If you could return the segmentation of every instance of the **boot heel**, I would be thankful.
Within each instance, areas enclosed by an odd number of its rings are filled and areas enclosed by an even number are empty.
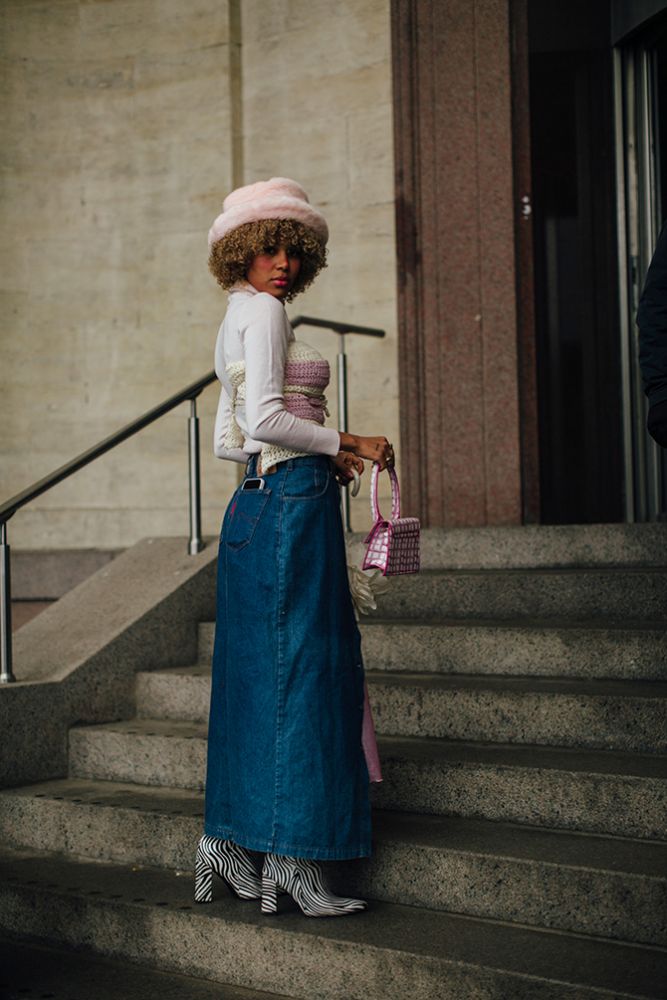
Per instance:
[[[277,883],[275,879],[263,873],[261,886],[262,890],[261,905],[261,912],[267,914],[272,914],[277,912]]]
[[[194,899],[196,903],[211,903],[213,900],[213,869],[199,849],[196,860],[195,879],[195,890]]]

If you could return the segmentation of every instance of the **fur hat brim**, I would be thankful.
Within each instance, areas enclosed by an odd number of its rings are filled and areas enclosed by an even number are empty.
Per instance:
[[[296,182],[286,178],[273,178],[268,181],[260,182],[237,189],[226,198],[223,204],[223,211],[214,221],[209,231],[208,238],[209,247],[232,231],[246,223],[269,219],[285,219],[297,221],[312,230],[323,244],[327,243],[329,234],[327,224],[323,216],[311,206],[304,190]]]

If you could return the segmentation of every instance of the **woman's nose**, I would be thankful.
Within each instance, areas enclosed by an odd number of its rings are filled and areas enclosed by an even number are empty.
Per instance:
[[[288,260],[288,256],[285,248],[280,248],[275,256],[275,263],[278,267],[287,269],[289,261]]]

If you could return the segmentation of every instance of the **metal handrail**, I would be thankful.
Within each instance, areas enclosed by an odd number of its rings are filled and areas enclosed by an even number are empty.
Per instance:
[[[70,461],[0,505],[0,683],[10,683],[15,681],[12,665],[10,546],[7,540],[7,522],[18,510],[45,492],[184,402],[190,401],[190,415],[188,419],[189,490],[190,534],[188,550],[191,555],[203,550],[204,545],[201,535],[201,503],[199,447],[199,420],[196,410],[196,399],[204,389],[217,378],[214,370],[207,374]]]
[[[305,325],[329,329],[338,334],[343,335],[347,333],[355,333],[377,337],[381,338],[385,336],[385,331],[381,329],[341,322],[326,320],[300,315],[290,321],[292,327],[295,328],[300,325]]]
[[[195,554],[204,548],[201,532],[201,499],[199,445],[199,420],[196,409],[196,399],[206,387],[216,380],[216,371],[210,372],[90,448],[0,505],[0,683],[15,682],[12,666],[10,548],[7,539],[7,522],[19,509],[184,402],[190,401],[190,415],[188,419],[189,491],[190,535],[188,546],[188,554]],[[347,431],[347,370],[344,337],[348,332],[384,338],[384,330],[299,315],[291,323],[292,327],[306,325],[333,330],[339,337],[338,372],[339,431]],[[345,530],[350,531],[349,494],[343,490],[343,519]]]
[[[0,505],[0,522],[6,522],[17,510],[117,445],[142,429],[185,401],[194,401],[206,387],[217,379],[215,371],[211,371],[206,375],[123,427],[72,460]]]

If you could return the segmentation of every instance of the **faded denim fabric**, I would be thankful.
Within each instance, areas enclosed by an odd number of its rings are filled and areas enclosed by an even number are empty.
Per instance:
[[[341,859],[367,856],[372,852],[368,772],[361,743],[364,691],[364,676],[359,633],[350,596],[338,490],[331,461],[325,456],[306,456],[280,463],[274,472],[265,476],[266,490],[235,492],[223,519],[218,562],[217,614],[208,744],[205,833],[230,839],[249,849],[316,859]],[[256,458],[249,460],[246,478],[255,474]]]

